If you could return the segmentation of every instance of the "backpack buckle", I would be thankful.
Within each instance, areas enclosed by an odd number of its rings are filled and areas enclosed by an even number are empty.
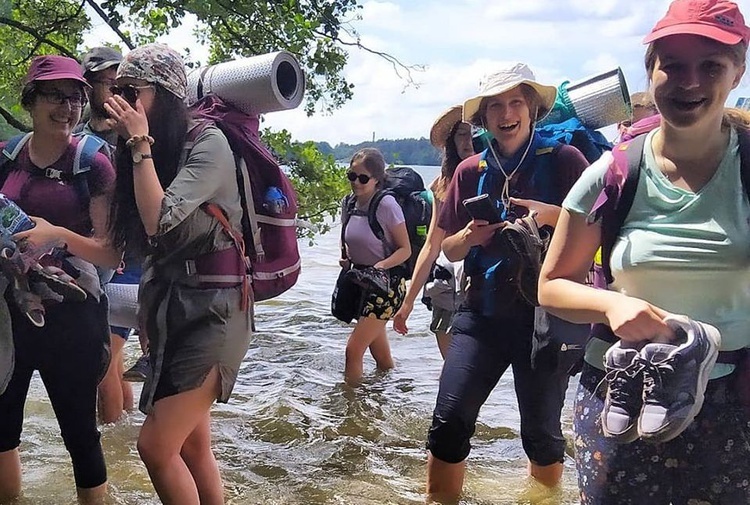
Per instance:
[[[63,172],[60,170],[49,167],[45,170],[45,177],[52,179],[61,180]]]
[[[188,276],[192,276],[197,274],[199,272],[198,271],[195,260],[186,260],[185,263],[185,271]]]

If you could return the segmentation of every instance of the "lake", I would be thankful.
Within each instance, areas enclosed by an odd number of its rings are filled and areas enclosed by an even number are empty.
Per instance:
[[[256,305],[257,329],[229,404],[216,405],[212,410],[214,445],[224,478],[227,504],[297,505],[308,504],[387,504],[410,505],[423,503],[426,461],[425,440],[435,399],[442,362],[433,336],[428,329],[430,314],[423,305],[418,305],[409,321],[410,335],[400,336],[387,327],[397,368],[386,373],[377,373],[368,354],[365,359],[365,380],[356,390],[343,385],[344,348],[351,327],[330,317],[330,297],[338,272],[338,226],[311,246],[300,240],[303,268],[299,283],[282,297]],[[567,458],[563,489],[559,496],[519,501],[519,493],[526,485],[526,462],[519,435],[519,420],[511,373],[505,374],[481,412],[469,460],[463,505],[480,505],[522,503],[553,504],[578,502],[573,459]],[[72,470],[52,411],[39,377],[34,378],[29,396],[21,448],[24,471],[24,496],[17,505],[71,505],[76,503]],[[110,503],[139,505],[159,503],[134,445],[144,416],[135,411],[116,424],[102,426],[102,435],[109,472]],[[565,433],[571,434],[570,410],[575,384],[572,380],[564,420]],[[126,347],[126,367],[140,354],[133,337]],[[416,167],[428,183],[438,172],[438,167]]]

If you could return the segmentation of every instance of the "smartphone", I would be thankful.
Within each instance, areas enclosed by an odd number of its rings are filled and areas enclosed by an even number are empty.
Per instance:
[[[473,219],[486,221],[491,224],[501,222],[501,217],[499,211],[492,202],[488,194],[483,194],[463,200],[463,204],[469,214]]]

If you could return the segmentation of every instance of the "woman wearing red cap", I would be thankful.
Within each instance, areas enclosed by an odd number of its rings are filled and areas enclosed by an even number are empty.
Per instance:
[[[551,311],[571,321],[597,323],[593,338],[589,341],[574,413],[576,458],[582,504],[750,503],[750,425],[738,397],[747,386],[738,380],[743,369],[740,351],[750,346],[750,208],[741,174],[750,168],[750,116],[723,106],[744,75],[750,32],[736,3],[723,0],[676,0],[647,37],[645,64],[654,100],[661,115],[660,127],[625,144],[628,172],[636,175],[632,204],[617,231],[592,212],[616,166],[611,155],[606,155],[587,170],[567,197],[540,278],[540,302]],[[616,235],[606,266],[610,271],[608,290],[597,290],[582,284],[596,250],[613,231]]]
[[[0,190],[34,218],[36,227],[15,235],[14,240],[24,239],[33,249],[49,243],[59,245],[55,255],[74,267],[78,273],[77,282],[88,292],[85,301],[67,301],[45,306],[45,325],[36,327],[7,296],[13,331],[15,362],[12,378],[0,401],[0,503],[18,495],[21,490],[21,467],[18,448],[22,429],[24,405],[33,371],[38,370],[55,412],[63,439],[71,457],[79,501],[83,503],[100,503],[105,495],[107,475],[96,420],[97,385],[107,368],[109,357],[106,309],[99,301],[101,290],[94,264],[115,268],[121,256],[111,245],[107,237],[108,210],[116,174],[106,155],[97,152],[85,176],[85,196],[80,188],[82,179],[73,173],[79,141],[71,136],[79,121],[88,86],[77,61],[61,56],[42,56],[34,59],[28,72],[20,103],[31,115],[33,130],[13,159],[5,162],[0,173]]]

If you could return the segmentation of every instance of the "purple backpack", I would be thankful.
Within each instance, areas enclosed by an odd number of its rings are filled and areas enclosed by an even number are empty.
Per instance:
[[[272,155],[259,138],[259,116],[246,114],[230,106],[214,95],[208,95],[189,107],[193,116],[200,124],[188,133],[188,143],[193,142],[210,123],[219,128],[225,135],[235,156],[237,179],[243,211],[242,220],[242,245],[250,263],[253,297],[256,302],[276,297],[291,288],[297,281],[302,267],[297,240],[297,198],[293,186]]]

